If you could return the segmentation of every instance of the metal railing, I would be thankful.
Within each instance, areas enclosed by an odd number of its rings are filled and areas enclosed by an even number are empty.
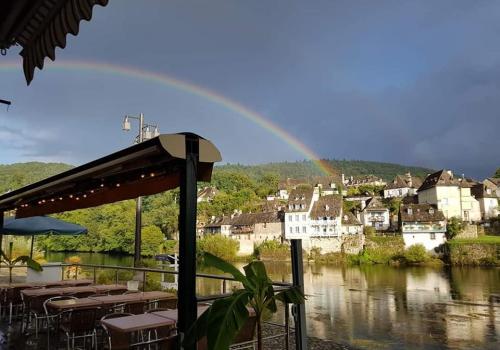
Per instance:
[[[142,291],[145,291],[148,273],[155,273],[163,275],[178,275],[180,272],[173,270],[166,270],[163,268],[154,268],[108,265],[87,264],[77,263],[61,263],[57,264],[42,264],[42,268],[61,268],[61,280],[65,280],[72,279],[76,280],[80,277],[84,278],[89,277],[87,272],[83,272],[83,268],[92,270],[90,279],[97,283],[98,276],[98,270],[110,270],[114,271],[114,280],[115,284],[119,284],[120,280],[119,275],[119,271],[131,271],[137,273],[142,273]],[[197,273],[195,278],[203,278],[221,281],[220,294],[198,295],[197,298],[198,302],[205,302],[209,303],[214,301],[231,295],[228,291],[228,282],[239,282],[232,277],[227,275],[219,275],[203,273]],[[263,341],[280,337],[284,337],[285,341],[285,349],[289,350],[290,344],[290,336],[295,330],[290,324],[290,304],[284,304],[284,311],[283,324],[271,321],[264,321],[265,324],[283,329],[282,333],[276,333],[263,338]],[[272,283],[275,287],[275,291],[280,291],[285,290],[293,286],[292,283],[285,282],[273,281]],[[27,268],[27,265],[14,265],[0,264],[0,269],[5,268],[12,269]],[[66,277],[65,269],[74,268],[74,273],[70,278]]]

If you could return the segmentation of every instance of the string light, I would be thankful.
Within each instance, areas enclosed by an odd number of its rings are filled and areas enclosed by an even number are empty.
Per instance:
[[[89,193],[92,193],[93,195],[94,191],[93,189],[89,191],[91,192]]]
[[[69,198],[73,198],[73,195],[71,194],[70,193]]]
[[[120,183],[118,183],[117,182],[116,187],[120,187]]]
[[[83,198],[86,198],[88,196],[85,194],[84,193]]]
[[[100,187],[103,188],[104,186],[103,182],[102,184],[101,182]]]
[[[145,178],[145,174],[141,174],[141,178]]]
[[[149,174],[151,175],[149,176],[154,177],[155,175],[155,173],[153,172]]]
[[[75,198],[77,201],[81,199],[78,197]]]
[[[53,198],[52,197],[51,202],[54,202],[56,200]]]

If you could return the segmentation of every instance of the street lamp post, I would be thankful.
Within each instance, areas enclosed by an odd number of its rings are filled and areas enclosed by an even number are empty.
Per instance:
[[[122,125],[122,129],[125,131],[131,131],[131,126],[130,119],[134,119],[139,121],[139,133],[136,137],[134,143],[140,143],[146,140],[154,137],[159,136],[159,130],[157,125],[145,124],[143,112],[138,115],[140,116],[125,116]],[[138,197],[136,200],[136,210],[135,233],[134,258],[134,266],[137,267],[141,257],[141,245],[142,211],[142,197]],[[154,127],[154,131],[150,130]]]

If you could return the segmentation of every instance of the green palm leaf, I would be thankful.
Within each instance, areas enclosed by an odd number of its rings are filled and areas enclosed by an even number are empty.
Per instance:
[[[246,287],[249,282],[247,278],[235,267],[229,263],[222,259],[218,257],[207,252],[205,252],[203,256],[204,256],[204,261],[206,265],[214,267],[224,272],[228,273],[232,275],[234,279],[242,283]]]
[[[37,262],[28,256],[20,256],[16,258],[11,262],[13,266],[14,265],[19,262],[25,263],[28,267],[36,271],[42,271],[43,269],[41,265]]]

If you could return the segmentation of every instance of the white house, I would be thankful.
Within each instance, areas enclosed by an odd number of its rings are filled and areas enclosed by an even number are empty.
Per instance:
[[[397,175],[392,182],[389,182],[384,189],[384,198],[404,197],[409,196],[415,195],[417,193],[417,189],[421,186],[422,182],[420,178],[412,176],[409,172],[404,175]]]
[[[458,217],[467,222],[479,221],[481,218],[480,206],[478,201],[471,195],[471,188],[475,183],[464,178],[455,178],[451,171],[441,170],[428,176],[418,190],[418,202],[436,205],[437,209],[441,210],[446,218]]]
[[[342,216],[342,197],[335,195],[326,195],[320,197],[313,205],[310,215],[310,222],[311,230],[308,237],[339,237],[342,233],[341,227],[342,223],[341,220]]]
[[[427,250],[431,250],[446,242],[445,232],[446,234],[446,220],[442,212],[435,205],[427,204],[402,204],[400,208],[400,218],[401,230],[405,245],[407,247],[417,244],[422,244]]]
[[[223,216],[221,217],[212,217],[210,221],[205,226],[204,232],[206,235],[213,234],[220,234],[224,236],[229,236],[231,233],[231,222],[234,216]]]
[[[499,197],[500,199],[500,178],[488,178],[483,181],[484,185],[488,185],[492,188],[494,188],[498,199]]]
[[[378,186],[384,186],[387,184],[386,183],[383,179],[373,175],[365,175],[354,178],[355,177],[351,176],[347,179],[343,173],[342,176],[342,182],[344,186],[349,187],[358,187],[363,185]]]
[[[309,217],[313,204],[319,197],[319,192],[311,187],[309,186],[299,186],[291,191],[289,195],[287,205],[285,211],[285,224],[284,231],[286,239],[303,239],[304,237],[308,237],[311,232]]]
[[[347,235],[358,235],[363,234],[363,226],[361,222],[357,219],[355,215],[350,212],[344,212],[342,215],[342,234]]]
[[[203,202],[210,202],[214,198],[218,191],[217,190],[215,187],[212,187],[208,186],[210,187],[205,187],[202,189],[198,191],[197,197],[197,201],[198,203]]]
[[[389,210],[377,197],[373,197],[367,201],[366,206],[361,210],[360,215],[360,220],[364,226],[371,226],[378,230],[387,230],[390,226],[390,219]]]
[[[492,186],[487,182],[485,182],[474,185],[471,190],[472,194],[479,203],[480,206],[481,216],[483,220],[486,220],[497,217],[499,213],[498,204],[498,198],[496,192],[496,188]]]

